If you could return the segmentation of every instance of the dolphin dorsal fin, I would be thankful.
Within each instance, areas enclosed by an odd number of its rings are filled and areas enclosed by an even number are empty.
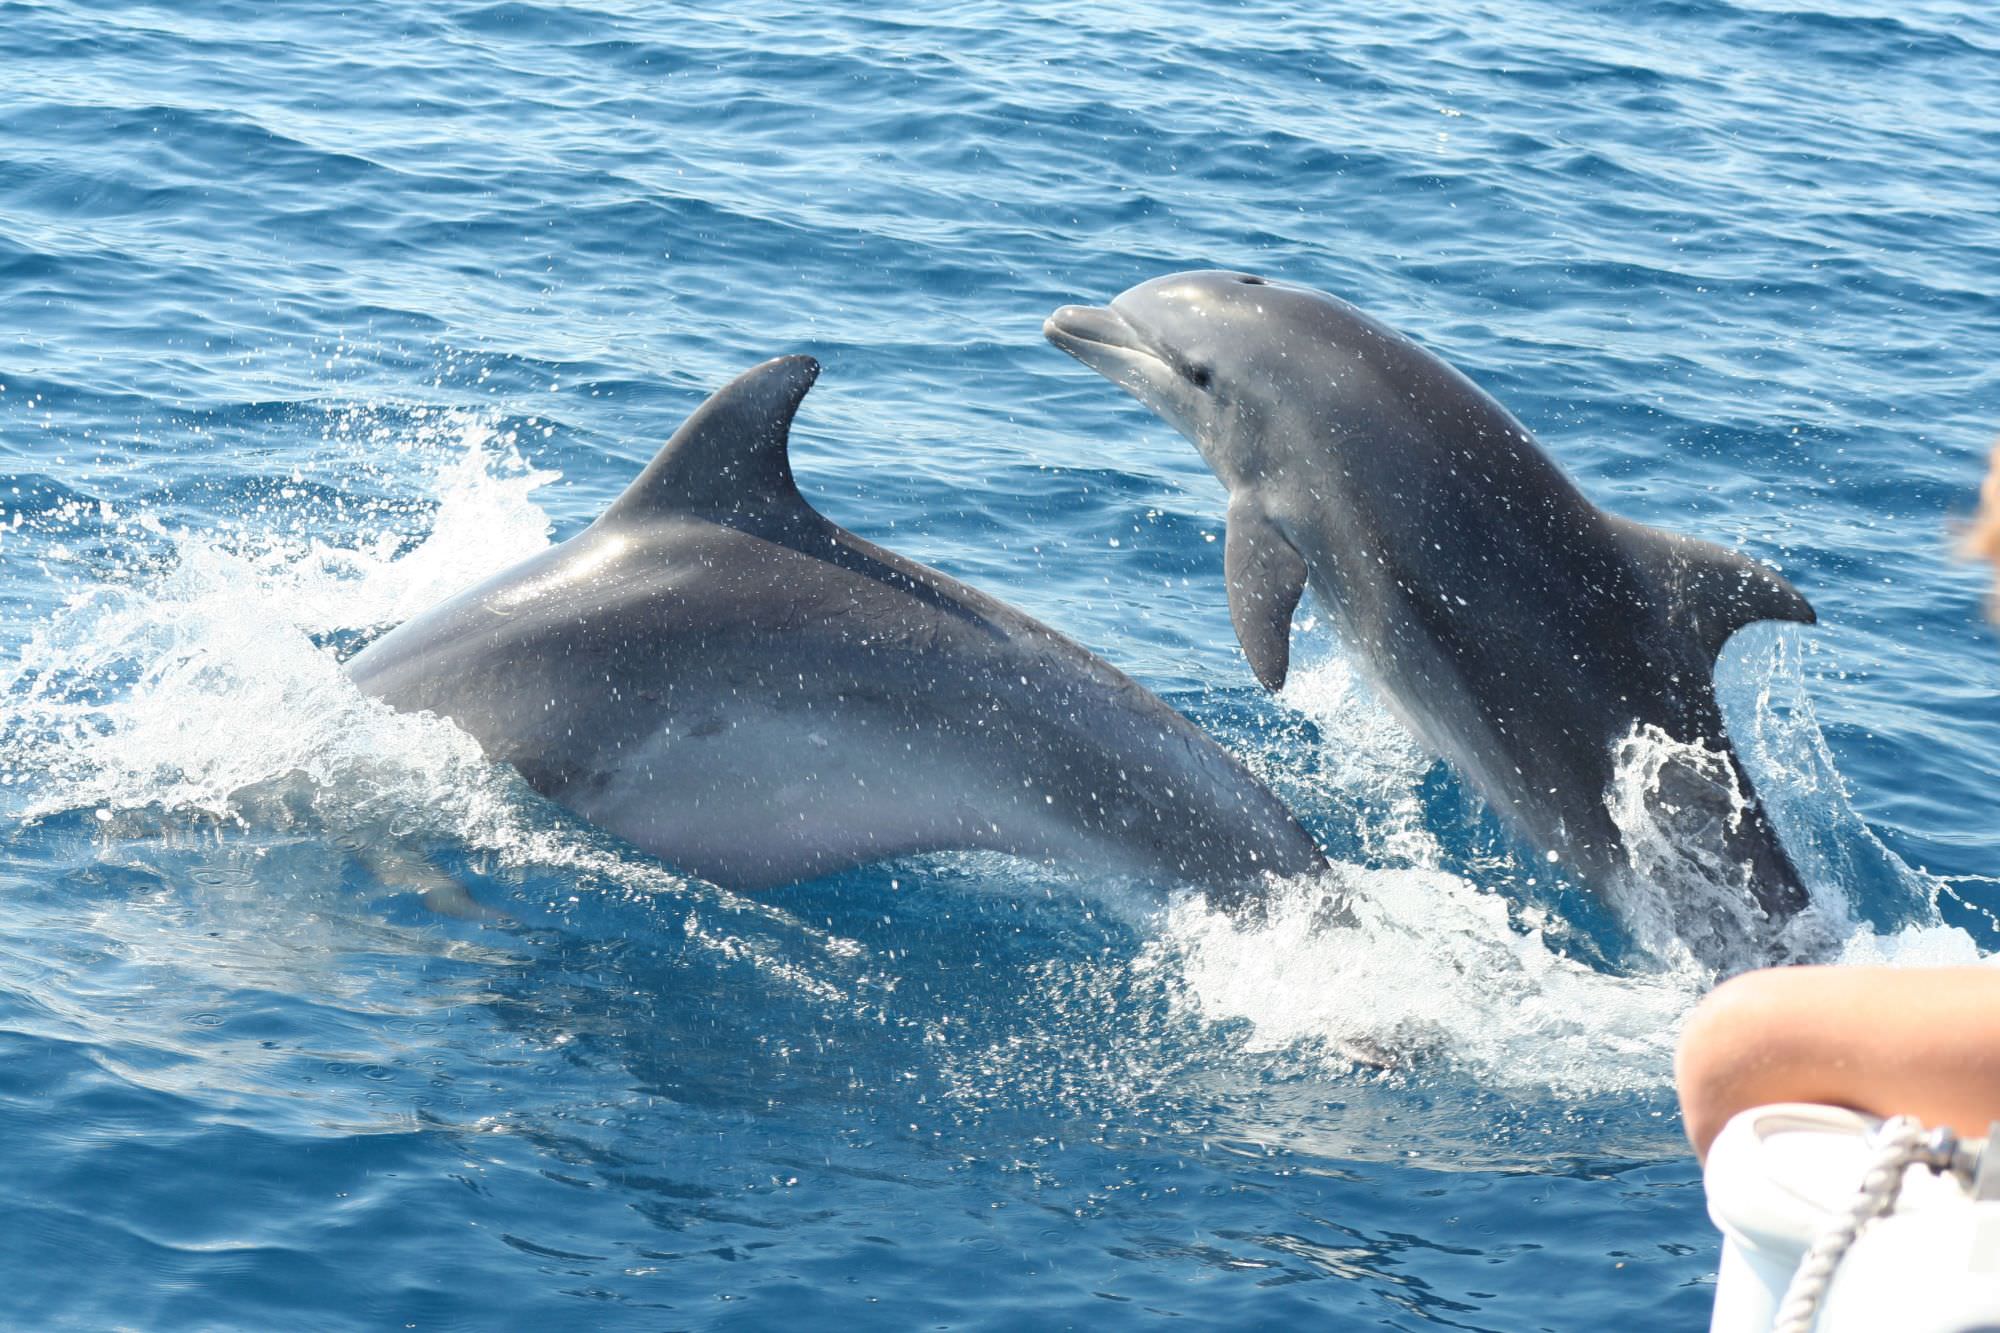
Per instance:
[[[690,513],[720,519],[790,513],[807,507],[796,487],[788,456],[789,428],[804,397],[818,376],[820,364],[811,356],[795,355],[769,360],[746,371],[710,396],[680,427],[641,474],[602,514],[599,524],[638,522],[663,514]]]
[[[1773,568],[1722,546],[1629,523],[1627,535],[1647,566],[1663,598],[1667,615],[1694,636],[1712,661],[1736,629],[1759,620],[1786,620],[1810,625],[1816,623],[1816,613],[1806,598]]]

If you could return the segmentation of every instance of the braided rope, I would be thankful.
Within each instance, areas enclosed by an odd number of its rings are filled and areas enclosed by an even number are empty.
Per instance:
[[[1884,1122],[1874,1137],[1874,1149],[1858,1192],[1846,1210],[1821,1229],[1791,1279],[1773,1325],[1773,1333],[1811,1333],[1836,1268],[1861,1231],[1870,1222],[1894,1209],[1907,1167],[1926,1160],[1924,1128],[1915,1117],[1900,1116]]]

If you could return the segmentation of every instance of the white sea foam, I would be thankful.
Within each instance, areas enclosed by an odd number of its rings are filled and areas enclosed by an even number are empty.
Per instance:
[[[1207,1019],[1247,1021],[1253,1046],[1321,1048],[1330,1058],[1423,1052],[1463,1066],[1489,1084],[1538,1087],[1575,1095],[1660,1088],[1670,1079],[1672,1049],[1683,1017],[1722,971],[1760,961],[1759,957],[1707,957],[1688,934],[1754,925],[1739,878],[1676,842],[1675,813],[1645,799],[1671,762],[1714,776],[1714,756],[1659,737],[1635,736],[1615,783],[1618,822],[1645,857],[1646,875],[1613,894],[1612,906],[1632,935],[1640,958],[1621,973],[1591,967],[1550,942],[1546,921],[1513,905],[1473,866],[1471,876],[1445,868],[1445,851],[1423,822],[1417,787],[1430,766],[1385,709],[1337,658],[1296,674],[1282,701],[1311,718],[1324,737],[1323,771],[1381,812],[1364,837],[1366,862],[1284,886],[1261,921],[1236,920],[1190,897],[1173,905],[1146,961],[1178,970],[1177,1001]],[[1798,818],[1807,799],[1816,822],[1833,825],[1894,871],[1907,922],[1885,932],[1856,923],[1817,843],[1800,859],[1813,901],[1807,913],[1776,935],[1752,932],[1773,955],[1914,965],[1977,960],[1980,951],[1965,931],[1939,923],[1933,904],[1937,886],[1881,848],[1847,804],[1804,695],[1798,651],[1778,642],[1736,669],[1758,681],[1747,722],[1731,719],[1743,749],[1764,761],[1757,773],[1768,804]],[[1329,901],[1343,896],[1352,902],[1358,926],[1327,928]],[[1533,883],[1528,867],[1506,863],[1494,877]]]
[[[1447,871],[1404,868],[1339,869],[1329,882],[1299,881],[1285,887],[1262,920],[1245,925],[1189,896],[1174,905],[1152,956],[1179,971],[1178,998],[1208,1019],[1248,1019],[1253,1048],[1321,1048],[1331,1059],[1445,1059],[1487,1082],[1544,1087],[1570,1094],[1655,1087],[1668,1075],[1676,1023],[1701,990],[1702,974],[1688,968],[1627,977],[1599,972],[1552,949],[1539,931],[1516,929],[1503,898]],[[1350,893],[1358,926],[1324,928],[1323,903],[1330,893]]]
[[[254,519],[203,531],[169,532],[139,516],[161,550],[145,567],[78,588],[0,672],[0,798],[11,817],[28,823],[72,810],[93,810],[107,839],[141,835],[186,818],[260,826],[297,820],[366,864],[375,879],[447,898],[458,887],[432,868],[422,848],[441,841],[486,854],[497,865],[559,868],[575,878],[646,895],[686,892],[687,882],[539,803],[513,773],[486,760],[474,739],[441,718],[396,713],[352,686],[326,636],[387,626],[547,546],[551,524],[535,493],[556,476],[524,465],[510,436],[482,417],[456,413],[378,414],[345,413],[330,430],[329,473],[372,474],[371,481],[428,497],[426,504],[334,502],[316,521],[302,490],[286,489]],[[681,924],[689,943],[751,964],[801,990],[835,999],[841,988],[756,936],[761,925],[781,925],[783,939],[816,942],[823,957],[851,957],[853,945],[752,900],[703,887]],[[51,547],[67,541],[66,527],[98,519],[81,511],[49,516],[40,537]]]
[[[515,438],[481,416],[453,412],[424,418],[404,437],[378,422],[351,430],[374,445],[397,447],[414,458],[424,490],[436,498],[421,540],[410,546],[408,534],[393,527],[342,531],[334,542],[317,536],[304,541],[252,543],[236,553],[250,564],[255,585],[283,601],[287,618],[308,633],[388,626],[402,621],[484,577],[547,547],[551,522],[533,497],[559,474],[526,466],[517,451]]]
[[[1417,788],[1431,764],[1339,657],[1296,672],[1282,699],[1311,718],[1323,737],[1325,774],[1378,812],[1363,838],[1368,863],[1285,884],[1261,919],[1246,922],[1211,909],[1193,896],[1175,902],[1147,961],[1177,970],[1176,1000],[1211,1020],[1249,1020],[1252,1046],[1319,1049],[1335,1060],[1378,1053],[1446,1059],[1485,1079],[1579,1093],[1657,1086],[1668,1074],[1677,1019],[1700,993],[1701,971],[1681,966],[1633,978],[1602,973],[1554,948],[1533,921],[1516,922],[1507,898],[1441,866],[1445,852],[1425,824]],[[1356,926],[1325,925],[1331,899],[1351,903]]]
[[[285,524],[178,533],[152,528],[167,548],[162,573],[81,588],[31,638],[0,680],[7,712],[0,766],[18,780],[18,818],[33,819],[64,810],[95,808],[109,817],[146,807],[235,819],[243,792],[297,774],[317,788],[358,796],[362,808],[399,786],[438,794],[446,807],[441,827],[476,840],[495,838],[505,805],[499,782],[468,736],[434,719],[399,716],[359,695],[315,636],[337,628],[377,625],[410,604],[423,605],[547,544],[547,519],[528,497],[550,474],[528,471],[482,420],[455,418],[419,424],[404,446],[420,452],[410,463],[438,497],[428,537],[415,542],[385,514],[379,527],[351,520],[351,544],[335,545]]]

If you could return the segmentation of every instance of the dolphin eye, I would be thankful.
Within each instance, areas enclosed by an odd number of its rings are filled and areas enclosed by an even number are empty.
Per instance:
[[[1212,387],[1213,379],[1213,371],[1207,364],[1193,364],[1188,367],[1185,373],[1190,383],[1199,390],[1206,391]]]

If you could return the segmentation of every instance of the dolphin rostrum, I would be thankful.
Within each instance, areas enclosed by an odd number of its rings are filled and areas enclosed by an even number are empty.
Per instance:
[[[731,888],[756,889],[828,874],[861,863],[933,850],[973,849],[1198,883],[1221,893],[1325,867],[1317,847],[1264,784],[1164,702],[1082,646],[996,599],[847,532],[815,511],[797,491],[788,457],[789,426],[819,368],[813,358],[789,355],[749,369],[697,409],[632,485],[583,532],[434,607],[369,645],[347,667],[358,687],[398,708],[446,715],[547,797],[674,865]]]
[[[1402,721],[1537,847],[1564,857],[1587,884],[1628,868],[1628,854],[1607,801],[1617,746],[1646,727],[1721,757],[1722,779],[1683,772],[1666,799],[1694,803],[1738,889],[1774,922],[1802,909],[1808,897],[1729,744],[1711,681],[1715,655],[1736,628],[1761,618],[1813,623],[1811,605],[1776,572],[1724,548],[1609,515],[1588,500],[1503,407],[1443,360],[1347,303],[1315,290],[1233,272],[1201,271],[1162,277],[1127,290],[1106,307],[1063,306],[1045,322],[1046,337],[1150,406],[1190,438],[1229,492],[1224,566],[1232,621],[1255,675],[1274,691],[1286,680],[1291,616],[1308,583],[1361,668]]]

